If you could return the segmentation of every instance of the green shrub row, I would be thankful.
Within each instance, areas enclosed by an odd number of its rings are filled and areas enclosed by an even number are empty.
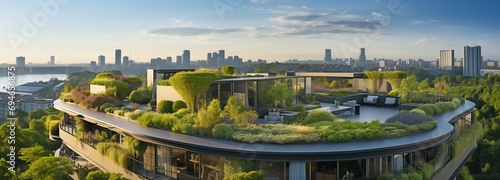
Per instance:
[[[161,100],[158,104],[157,108],[157,112],[160,113],[173,113],[174,111],[173,112],[173,107],[172,107],[174,103],[173,101],[167,100]]]
[[[404,172],[398,174],[386,173],[380,175],[375,178],[378,180],[432,180],[432,176],[434,175],[434,167],[431,163],[418,162],[415,168],[410,166],[404,169]]]
[[[102,85],[106,87],[106,89],[111,88],[113,92],[106,92],[106,94],[114,94],[116,98],[117,97],[121,99],[123,99],[127,97],[128,85],[128,83],[124,82],[119,80],[109,79],[96,78],[89,83],[91,84],[98,85]]]
[[[446,102],[438,102],[434,104],[424,104],[416,108],[423,111],[428,115],[430,116],[438,114],[440,114],[447,111],[452,110],[458,107],[465,102],[463,99],[458,98],[454,98],[452,101]]]
[[[264,171],[252,171],[248,172],[240,172],[229,176],[224,178],[224,180],[265,180],[266,178]]]
[[[307,142],[314,142],[319,140],[319,136],[316,132],[315,128],[311,127],[293,125],[277,124],[275,125],[252,125],[245,127],[234,127],[235,131],[232,137],[233,140],[251,143],[258,143],[256,142],[265,143],[272,143],[281,144]]]
[[[170,82],[167,78],[167,80],[160,80],[158,81],[158,85],[163,86],[171,86]]]
[[[451,144],[452,148],[452,156],[454,157],[459,156],[473,144],[477,143],[481,138],[482,140],[483,132],[483,126],[481,123],[477,122],[467,128],[464,128],[460,134],[454,137]]]

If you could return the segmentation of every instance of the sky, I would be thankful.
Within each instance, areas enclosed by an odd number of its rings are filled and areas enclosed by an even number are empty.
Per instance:
[[[205,60],[208,53],[224,49],[227,57],[237,55],[245,60],[265,59],[269,61],[284,61],[289,59],[314,60],[323,60],[325,49],[332,49],[332,58],[358,58],[360,48],[366,48],[367,59],[379,58],[394,59],[417,59],[436,60],[439,56],[439,50],[454,49],[456,58],[462,58],[464,46],[481,46],[484,59],[500,60],[500,24],[497,18],[500,17],[499,2],[491,0],[442,0],[438,1],[424,0],[248,0],[154,0],[147,1],[129,0],[88,0],[84,1],[70,0],[32,0],[28,1],[0,0],[0,63],[14,63],[17,56],[25,56],[27,63],[47,63],[52,55],[56,57],[56,63],[88,63],[96,60],[99,55],[106,55],[106,62],[114,62],[114,49],[121,49],[123,54],[138,62],[148,62],[152,58],[182,55],[183,50],[187,49],[191,51],[191,60]]]

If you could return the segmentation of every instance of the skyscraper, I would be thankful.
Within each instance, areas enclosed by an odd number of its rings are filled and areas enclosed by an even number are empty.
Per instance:
[[[190,65],[190,51],[188,50],[184,50],[182,56],[182,65],[186,67]]]
[[[464,49],[463,71],[463,76],[473,76],[477,77],[480,76],[481,62],[481,46],[477,46],[473,47],[465,46]]]
[[[214,62],[214,67],[222,66],[222,65],[218,63],[218,56],[219,56],[217,52],[213,52],[212,54],[212,58]]]
[[[99,67],[104,67],[105,65],[105,56],[101,55],[99,56],[98,57],[98,63]]]
[[[123,56],[123,65],[126,69],[129,65],[129,57],[127,56]]]
[[[325,63],[331,63],[332,59],[331,53],[331,49],[325,49],[325,55],[324,59]]]
[[[168,67],[172,66],[172,57],[170,56],[169,55],[166,59],[166,64]]]
[[[176,56],[176,66],[179,67],[182,65],[182,56]]]
[[[121,51],[122,50],[118,49],[116,50],[115,51],[115,66],[117,67],[121,66]]]
[[[454,50],[441,50],[440,53],[439,64],[439,68],[446,69],[454,70],[455,59],[454,54]]]
[[[16,58],[16,66],[19,67],[24,67],[25,65],[25,57],[21,56],[17,57]]]
[[[50,56],[50,60],[49,65],[54,65],[55,63],[55,56]]]
[[[216,67],[216,63],[217,64],[213,58],[212,55],[212,53],[207,53],[207,63],[209,67]]]
[[[225,59],[225,50],[219,50],[218,56],[218,60],[217,60],[219,65],[221,66],[226,64]]]
[[[362,64],[360,65],[364,65],[366,61],[366,59],[365,48],[361,48],[360,50],[361,50],[359,57],[359,62]]]

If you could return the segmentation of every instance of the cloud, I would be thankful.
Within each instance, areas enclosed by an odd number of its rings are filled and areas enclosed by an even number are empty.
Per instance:
[[[432,41],[436,40],[436,38],[434,37],[429,38],[425,37],[420,39],[419,39],[414,43],[417,45],[425,45],[431,42]]]
[[[189,27],[193,25],[193,23],[189,21],[186,21],[173,18],[170,18],[167,20],[174,24],[174,26],[183,27]]]
[[[436,23],[440,21],[437,20],[416,20],[412,21],[413,24],[418,25],[430,23]]]
[[[195,36],[211,34],[215,35],[226,34],[234,33],[243,31],[239,28],[207,28],[185,27],[172,27],[170,28],[158,28],[148,29],[143,31],[144,34],[154,35],[175,36]]]
[[[272,0],[250,0],[250,2],[255,3],[264,3]]]

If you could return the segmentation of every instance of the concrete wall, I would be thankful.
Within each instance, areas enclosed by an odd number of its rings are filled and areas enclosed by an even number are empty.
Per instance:
[[[354,78],[352,83],[353,85],[353,87],[352,88],[357,90],[364,91],[368,92],[368,85],[367,83],[368,79],[356,78]],[[379,90],[378,89],[378,93],[386,93],[390,91],[391,89],[390,83],[384,79],[383,81],[382,79],[382,84]]]
[[[105,93],[106,91],[106,87],[102,85],[97,85],[91,84],[90,87],[90,93],[92,94],[96,94]]]
[[[158,104],[161,100],[168,100],[172,101],[183,100],[182,98],[172,86],[163,86],[157,85],[156,87],[157,91],[157,95],[156,99]]]
[[[83,143],[77,142],[76,138],[68,133],[60,129],[59,131],[60,137],[67,146],[71,149],[76,152],[85,159],[93,164],[102,170],[106,172],[118,173],[123,175],[123,177],[134,180],[141,179],[138,175],[118,165],[107,158],[98,153],[96,149],[94,149],[88,145]]]

